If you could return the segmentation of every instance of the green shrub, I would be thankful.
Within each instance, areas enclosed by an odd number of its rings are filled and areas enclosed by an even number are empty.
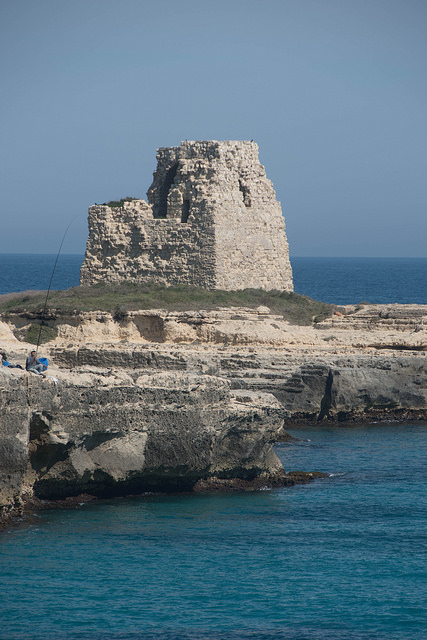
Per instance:
[[[57,330],[53,328],[46,325],[42,326],[40,332],[40,324],[35,324],[35,323],[23,329],[17,330],[14,333],[17,338],[21,341],[36,345],[39,341],[39,344],[43,344],[50,341],[55,339],[57,336]],[[40,341],[39,338],[39,333],[40,335]]]
[[[137,200],[137,198],[130,197],[126,197],[116,201],[110,201],[107,203],[103,203],[103,206],[108,206],[114,208],[121,208],[125,202],[130,202],[134,200]]]

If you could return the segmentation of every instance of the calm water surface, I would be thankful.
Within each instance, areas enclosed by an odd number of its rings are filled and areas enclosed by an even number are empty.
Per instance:
[[[84,257],[83,255],[65,254],[60,255],[54,271],[57,254],[0,254],[0,294],[30,290],[47,290],[53,271],[52,289],[66,289],[79,285],[80,268]]]
[[[43,512],[35,522],[0,533],[0,640],[421,640],[427,639],[426,598],[426,425],[408,426],[393,425],[343,428],[307,428],[293,431],[303,440],[294,445],[281,444],[276,448],[287,469],[317,469],[333,474],[330,478],[298,487],[247,494],[196,496],[154,496],[95,503],[70,511]],[[293,258],[295,291],[320,300],[342,304],[360,302],[404,302],[427,303],[427,259],[361,259]],[[56,256],[0,255],[0,293],[47,288]],[[77,286],[82,257],[62,255],[51,287],[61,289]]]
[[[315,299],[334,304],[354,304],[359,302],[378,303],[406,303],[427,304],[427,258],[302,258],[296,257],[291,259],[294,277],[294,286],[297,293],[303,294]]]
[[[426,578],[426,426],[374,426],[368,427],[301,429],[292,432],[303,440],[295,445],[281,444],[276,448],[287,469],[317,469],[334,474],[331,478],[292,488],[231,495],[147,497],[92,504],[72,511],[43,512],[36,523],[8,530],[0,535],[0,639],[174,640],[245,640],[259,638],[263,640],[424,640],[426,636],[425,590]]]
[[[382,303],[408,303],[427,304],[427,258],[312,258],[292,257],[291,261],[292,265],[295,291],[321,301],[337,304],[354,304],[359,302]],[[0,294],[31,289],[47,290],[55,261],[57,255],[21,254],[0,254]],[[52,284],[52,289],[66,289],[79,284],[79,274],[84,255],[60,255]]]

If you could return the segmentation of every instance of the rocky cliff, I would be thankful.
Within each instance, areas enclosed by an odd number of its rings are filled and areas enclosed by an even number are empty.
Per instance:
[[[86,492],[98,496],[126,495],[150,491],[189,491],[198,480],[213,477],[251,479],[278,473],[281,466],[271,447],[283,427],[283,412],[278,402],[266,393],[231,394],[228,381],[212,376],[198,376],[181,371],[138,373],[133,377],[123,369],[116,371],[106,368],[83,366],[69,371],[55,370],[55,376],[44,378],[15,369],[1,368],[0,373],[1,399],[1,436],[0,505],[5,508],[18,504],[33,494],[41,499],[57,499]]]
[[[427,306],[405,305],[363,305],[345,307],[328,319],[306,327],[293,326],[264,307],[253,309],[236,308],[194,312],[136,311],[116,316],[102,312],[49,313],[49,322],[58,331],[58,337],[41,348],[51,363],[46,380],[16,369],[1,368],[0,496],[3,507],[11,506],[34,492],[41,498],[63,497],[83,492],[102,496],[153,490],[188,490],[201,480],[235,478],[250,480],[280,474],[280,466],[271,446],[281,436],[283,425],[306,421],[390,420],[427,419],[426,330]],[[4,314],[0,326],[0,342],[12,361],[22,361],[30,347],[13,336],[34,321],[34,314]]]
[[[402,419],[427,415],[427,390],[426,367],[427,336],[424,321],[427,316],[427,307],[349,307],[346,314],[339,313],[327,320],[310,327],[293,326],[264,308],[256,310],[235,309],[204,313],[171,313],[156,311],[130,313],[125,319],[115,322],[109,314],[82,318],[82,322],[68,334],[64,324],[61,329],[63,346],[52,348],[55,362],[64,367],[107,366],[116,371],[123,369],[135,376],[140,371],[180,371],[201,376],[211,374],[228,380],[232,390],[246,390],[273,394],[282,405],[286,424],[309,420],[314,422],[355,420]],[[67,335],[76,337],[76,328],[81,334],[81,345],[66,346]],[[104,348],[105,330],[109,337],[108,349]]]

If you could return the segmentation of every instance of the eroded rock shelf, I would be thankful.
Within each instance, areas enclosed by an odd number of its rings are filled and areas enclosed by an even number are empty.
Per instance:
[[[427,305],[362,305],[345,307],[325,321],[307,327],[293,326],[264,307],[256,309],[237,308],[195,312],[133,311],[119,318],[107,313],[49,313],[49,323],[57,330],[58,338],[40,348],[39,354],[49,356],[50,364],[46,380],[17,369],[1,368],[0,498],[3,511],[17,508],[36,495],[39,499],[62,498],[83,493],[100,496],[121,495],[155,490],[180,491],[203,487],[225,486],[236,479],[257,484],[284,474],[272,447],[282,437],[284,426],[303,421],[330,422],[427,419],[426,332]],[[34,321],[33,314],[3,315],[0,325],[0,340],[11,361],[23,363],[31,345],[19,342],[13,334]]]

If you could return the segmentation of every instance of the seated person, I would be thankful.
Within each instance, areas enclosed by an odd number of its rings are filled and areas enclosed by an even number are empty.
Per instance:
[[[25,366],[27,371],[35,373],[44,377],[47,377],[42,373],[46,367],[36,357],[36,351],[32,350],[30,354],[26,359],[26,364]]]
[[[23,369],[23,367],[19,364],[13,364],[9,362],[7,356],[5,352],[2,352],[1,355],[2,362],[2,366],[4,366],[10,368],[16,368]]]

